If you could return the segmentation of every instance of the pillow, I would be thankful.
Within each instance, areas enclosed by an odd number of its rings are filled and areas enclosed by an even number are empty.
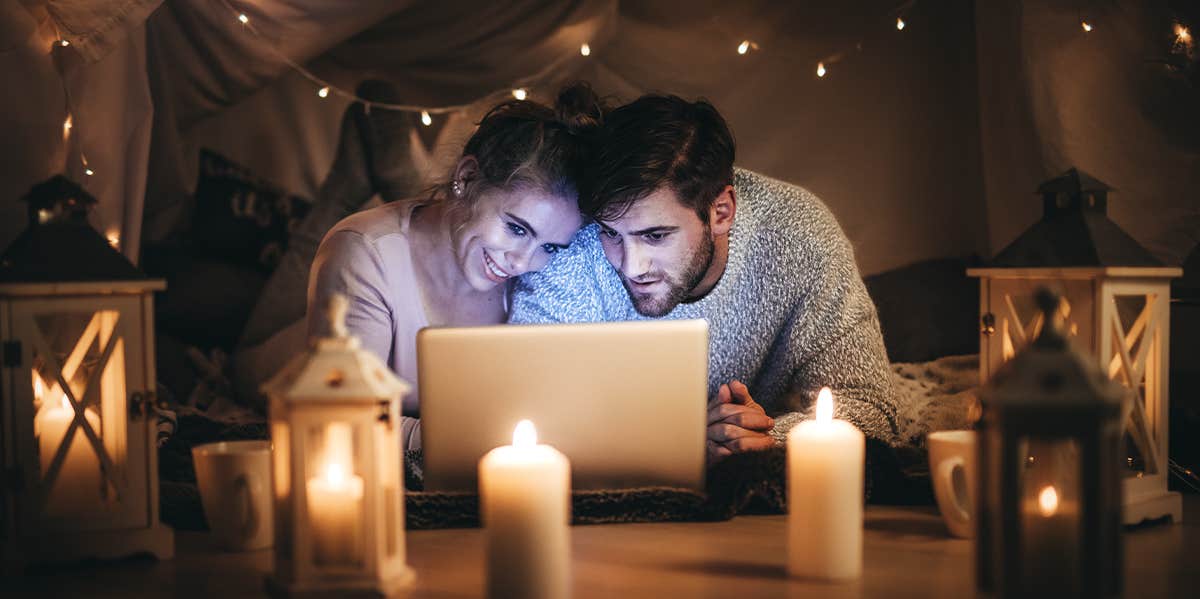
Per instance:
[[[944,356],[974,354],[979,352],[978,305],[979,281],[966,275],[970,262],[962,259],[938,259],[925,261],[866,277],[864,282],[877,308],[884,340],[890,362],[923,362]]]
[[[250,170],[206,149],[200,151],[199,177],[195,192],[195,208],[188,237],[195,256],[223,261],[269,273],[275,268],[287,247],[290,234],[310,211],[310,201],[291,194],[253,175]]]

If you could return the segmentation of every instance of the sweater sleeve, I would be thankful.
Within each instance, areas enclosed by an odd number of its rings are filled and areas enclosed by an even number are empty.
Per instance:
[[[509,323],[518,324],[597,322],[612,319],[605,317],[604,303],[606,295],[600,277],[604,274],[596,269],[608,266],[602,255],[594,225],[581,230],[568,248],[559,252],[542,271],[522,275],[514,284],[510,306]]]
[[[339,230],[328,235],[318,249],[309,278],[307,320],[309,338],[325,335],[330,331],[325,309],[330,298],[336,293],[344,294],[349,301],[346,317],[346,326],[350,334],[360,338],[361,345],[389,365],[394,331],[391,308],[388,301],[386,274],[381,256],[362,234],[348,230]]]
[[[818,232],[807,244],[812,250],[803,253],[808,266],[799,278],[805,282],[789,317],[787,358],[792,366],[782,412],[772,415],[777,423],[770,433],[779,441],[785,440],[787,432],[799,422],[813,416],[816,397],[821,387],[830,386],[834,396],[835,417],[849,421],[870,437],[891,444],[896,436],[896,404],[876,309],[866,290],[854,260],[852,247],[831,214],[823,207],[815,217],[814,230]]]

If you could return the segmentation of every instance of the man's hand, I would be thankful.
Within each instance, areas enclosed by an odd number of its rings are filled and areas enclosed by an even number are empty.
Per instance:
[[[708,459],[710,463],[734,453],[767,449],[774,445],[775,441],[768,433],[774,425],[774,420],[767,415],[762,407],[753,400],[746,386],[737,380],[721,386],[716,397],[708,405],[707,447]]]

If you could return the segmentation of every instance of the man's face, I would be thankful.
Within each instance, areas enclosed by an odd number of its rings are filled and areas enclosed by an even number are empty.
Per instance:
[[[713,261],[714,240],[710,229],[693,210],[680,202],[673,190],[662,188],[634,203],[620,218],[600,222],[602,245],[608,260],[617,271],[637,310],[641,315],[654,317],[663,316],[688,297],[704,278]]]

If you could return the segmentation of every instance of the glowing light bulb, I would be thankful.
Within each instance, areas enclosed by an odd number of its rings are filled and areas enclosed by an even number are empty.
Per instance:
[[[517,88],[512,91],[512,94],[516,100],[525,100],[527,96],[527,90],[523,88]]]
[[[816,403],[816,420],[820,423],[827,423],[832,421],[833,417],[833,396],[829,387],[824,387],[819,391]]]
[[[70,42],[67,39],[63,39],[59,42],[62,47],[66,47],[70,46]]]
[[[1093,29],[1093,27],[1088,21],[1085,20],[1081,21],[1081,28],[1086,32],[1091,32]]]
[[[526,448],[535,446],[537,443],[537,432],[532,422],[528,419],[519,421],[514,430],[513,437],[513,446]]]
[[[109,230],[106,234],[106,238],[109,244],[115,249],[119,250],[120,240],[120,236],[118,231],[114,230]]]
[[[1192,42],[1192,37],[1189,29],[1180,24],[1175,24],[1174,28],[1174,32],[1177,38],[1177,41],[1186,44]]]
[[[747,53],[750,47],[750,43],[749,40],[744,40],[738,45],[737,50],[738,54],[743,55]]]
[[[328,97],[330,90],[328,86],[320,88],[317,92],[317,95],[322,98]]]
[[[430,126],[432,123],[432,119],[430,113],[427,111],[421,111],[421,121],[424,126]]]
[[[826,69],[823,62],[819,62],[816,72],[819,77],[824,77],[826,73]]]
[[[84,173],[88,176],[92,176],[95,174],[93,170],[89,168],[85,168]]]
[[[580,46],[580,54],[583,56],[590,56],[591,50],[589,44],[585,43]]]
[[[897,17],[896,22],[896,29],[898,30],[902,30],[905,28],[906,24],[904,20],[900,17]]]
[[[237,19],[243,24],[248,24],[249,20],[247,16],[243,13],[238,15]]]
[[[1059,501],[1057,491],[1053,486],[1048,485],[1042,488],[1038,496],[1038,505],[1039,513],[1044,517],[1052,517],[1057,511]]]
[[[63,123],[63,139],[65,143],[69,137],[70,133],[73,126],[73,116],[69,113]]]

